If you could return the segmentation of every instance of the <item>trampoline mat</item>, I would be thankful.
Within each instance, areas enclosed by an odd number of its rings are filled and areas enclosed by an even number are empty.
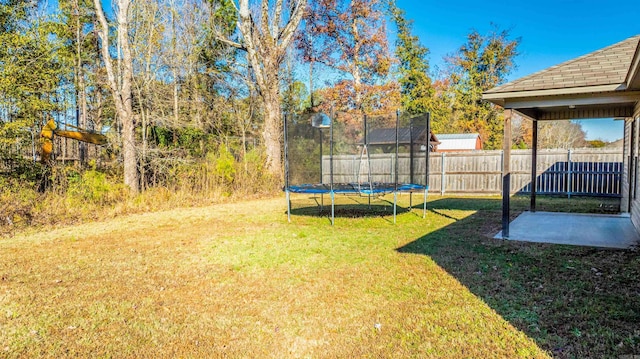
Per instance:
[[[412,192],[423,191],[427,189],[425,186],[416,184],[406,184],[384,183],[375,182],[370,184],[366,183],[361,184],[355,183],[333,183],[333,192],[336,194],[381,194],[397,192]],[[322,194],[327,194],[331,192],[331,186],[328,184],[300,184],[302,185],[289,186],[289,191],[293,193]]]

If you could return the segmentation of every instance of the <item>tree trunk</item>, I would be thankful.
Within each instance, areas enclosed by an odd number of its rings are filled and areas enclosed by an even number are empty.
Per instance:
[[[173,127],[172,131],[173,139],[173,145],[176,146],[178,145],[178,139],[179,117],[179,94],[178,87],[177,72],[174,68],[173,74],[174,78],[173,91]]]
[[[86,116],[87,111],[86,90],[82,59],[82,52],[81,45],[82,41],[81,30],[80,13],[78,1],[77,0],[73,2],[74,9],[75,23],[76,29],[75,37],[76,45],[76,85],[76,125],[81,128],[86,129],[87,125]],[[84,165],[86,163],[87,151],[87,144],[82,141],[78,143],[79,155],[79,162]]]
[[[87,129],[88,125],[87,120],[87,107],[86,86],[83,71],[79,71],[80,76],[79,79],[79,92],[80,110],[78,122],[78,126],[83,129]],[[85,165],[88,155],[88,144],[81,141],[79,144],[79,148],[80,162]]]
[[[223,36],[217,38],[230,45],[247,51],[247,59],[253,71],[259,92],[264,101],[265,111],[265,122],[263,132],[263,136],[267,157],[267,169],[271,174],[282,177],[281,142],[281,117],[279,87],[279,68],[284,58],[285,51],[292,41],[294,33],[302,18],[307,0],[292,0],[288,7],[290,14],[283,17],[283,1],[278,0],[273,2],[263,0],[261,4],[259,24],[255,22],[251,15],[251,8],[248,0],[238,0],[238,26],[244,41],[242,45]],[[288,17],[288,21],[283,21],[284,17]]]
[[[176,58],[178,58],[177,47],[176,20],[176,9],[172,9],[171,11],[172,33],[172,37],[171,41],[173,54],[171,55],[175,58],[172,61],[173,91],[173,122],[174,120],[173,129],[173,143],[176,147],[178,144],[177,130],[179,125],[179,92],[178,85],[179,87],[178,74],[178,65],[176,62]]]
[[[136,147],[135,136],[135,128],[133,118],[133,114],[131,110],[131,101],[128,101],[130,107],[121,112],[119,110],[119,115],[122,119],[123,127],[123,132],[122,136],[123,142],[123,156],[124,182],[126,186],[130,188],[131,192],[135,194],[139,192],[139,182]]]
[[[353,74],[354,96],[355,94],[354,101],[355,101],[356,111],[360,111],[363,110],[362,105],[363,105],[362,94],[362,79],[360,73],[360,69],[356,66],[354,66]]]
[[[122,53],[122,57],[118,62],[121,67],[117,79],[109,49],[109,27],[102,8],[101,0],[94,0],[98,22],[100,26],[98,33],[101,43],[102,56],[107,74],[108,82],[115,105],[117,115],[122,124],[122,143],[124,183],[134,195],[139,192],[139,181],[136,150],[134,119],[132,105],[132,91],[133,67],[131,50],[128,39],[128,11],[131,0],[118,0],[116,13],[118,30],[118,39],[117,44]]]
[[[362,78],[358,59],[361,54],[361,40],[359,35],[359,31],[357,25],[357,19],[353,19],[352,28],[352,33],[354,41],[354,57],[352,61],[351,61],[353,69],[352,70],[355,100],[356,111],[362,111]]]
[[[141,161],[140,172],[140,186],[143,192],[146,188],[146,178],[145,169],[146,163],[147,145],[147,120],[148,112],[144,105],[140,105],[140,117],[142,125],[142,144],[140,163]],[[137,88],[137,95],[140,99],[144,98],[141,88]]]
[[[282,127],[279,92],[277,86],[269,88],[269,93],[264,93],[265,116],[265,120],[263,132],[264,146],[265,144],[267,159],[267,168],[272,175],[281,175],[281,167],[282,163],[281,158],[282,154],[281,143]]]

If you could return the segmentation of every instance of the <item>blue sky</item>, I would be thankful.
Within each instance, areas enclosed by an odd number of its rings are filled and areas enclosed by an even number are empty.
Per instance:
[[[512,37],[521,37],[520,54],[516,59],[517,67],[508,79],[513,80],[613,44],[640,33],[640,5],[639,1],[623,0],[600,1],[592,0],[545,0],[541,1],[495,0],[482,2],[465,0],[396,0],[399,7],[405,10],[408,18],[414,21],[413,31],[430,51],[429,59],[433,70],[444,69],[443,57],[456,51],[466,40],[466,36],[473,28],[484,34],[491,30],[492,23],[503,29],[510,29]],[[623,122],[608,119],[580,121],[589,139],[601,139],[611,142],[623,136]],[[109,12],[110,6],[105,5],[105,9]],[[101,0],[107,5],[110,0]]]
[[[510,81],[613,44],[640,33],[640,3],[636,1],[578,1],[574,0],[538,1],[508,1],[502,0],[482,2],[465,0],[445,1],[425,1],[397,0],[398,6],[405,10],[408,18],[414,20],[414,33],[419,36],[422,44],[430,49],[430,63],[433,68],[443,68],[443,57],[456,51],[466,40],[466,36],[473,28],[483,34],[490,31],[492,22],[502,29],[510,29],[512,37],[521,37],[520,54],[516,59],[517,68],[509,77]],[[611,141],[623,137],[622,121],[609,120],[581,121],[588,139],[601,139]]]

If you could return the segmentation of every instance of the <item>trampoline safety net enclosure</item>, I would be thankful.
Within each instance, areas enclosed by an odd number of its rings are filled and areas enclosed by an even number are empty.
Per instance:
[[[361,204],[368,210],[384,204],[384,210],[393,210],[394,222],[397,209],[397,193],[410,193],[418,193],[422,194],[423,218],[426,213],[426,201],[428,189],[428,169],[431,135],[429,114],[411,117],[398,113],[379,116],[355,116],[351,114],[328,115],[323,113],[313,113],[296,116],[286,116],[284,121],[285,191],[287,199],[289,221],[292,213],[291,193],[308,194],[307,199],[311,199],[318,212],[331,211],[331,223],[334,223],[336,212],[336,197],[349,197],[347,202],[353,205]],[[393,202],[379,200],[385,194],[394,194]]]

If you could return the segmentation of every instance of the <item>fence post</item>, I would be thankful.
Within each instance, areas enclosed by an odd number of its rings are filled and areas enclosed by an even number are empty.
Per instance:
[[[566,185],[567,195],[569,199],[571,198],[572,178],[572,166],[571,153],[571,149],[568,149],[568,153],[567,157],[568,161],[567,160],[568,165],[567,172],[567,178]]]
[[[445,160],[446,155],[445,152],[442,152],[441,159],[441,195],[444,195],[445,193],[445,179],[446,175],[445,166],[446,161]]]

